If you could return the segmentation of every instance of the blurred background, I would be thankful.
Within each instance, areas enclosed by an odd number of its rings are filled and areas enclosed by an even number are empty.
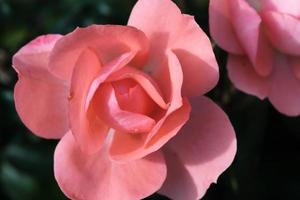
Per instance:
[[[62,200],[66,199],[55,182],[53,172],[53,154],[57,141],[44,140],[34,136],[24,127],[15,111],[13,99],[13,89],[18,77],[11,66],[12,55],[22,46],[39,35],[49,33],[56,33],[65,34],[80,26],[87,26],[91,24],[126,24],[135,0],[66,0],[62,1],[54,0],[0,0],[0,200]],[[227,57],[226,53],[214,45],[214,49],[220,66],[221,78],[216,88],[208,94],[211,98],[221,106],[229,116],[235,128],[238,142],[238,152],[233,164],[219,179],[217,185],[212,185],[203,200],[295,200],[300,199],[300,118],[288,118],[276,112],[267,101],[260,101],[256,98],[237,91],[228,80],[225,66]],[[208,0],[179,0],[175,1],[182,11],[195,16],[196,20],[203,30],[208,34]],[[147,199],[158,200],[168,199],[155,194]]]

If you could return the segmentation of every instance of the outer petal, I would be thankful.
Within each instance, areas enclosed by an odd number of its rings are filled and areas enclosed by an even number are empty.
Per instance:
[[[88,110],[86,107],[86,101],[89,89],[92,82],[97,76],[101,69],[101,64],[95,52],[89,49],[85,49],[79,57],[73,72],[71,89],[69,105],[69,112],[70,124],[72,132],[83,150],[89,153],[93,153],[99,150],[107,134],[109,127],[97,117],[97,113],[95,105],[91,105]]]
[[[278,111],[289,116],[295,116],[300,114],[300,80],[296,78],[296,77],[293,73],[291,66],[289,66],[288,57],[283,55],[278,55],[276,62],[276,67],[273,74],[272,80],[272,84],[270,89],[269,98],[271,102]]]
[[[259,15],[256,10],[249,5],[245,0],[229,0],[229,6],[232,17],[233,26],[237,32],[237,36],[254,67],[258,74],[264,76],[268,76],[271,72],[273,64],[273,54],[272,49],[265,37],[264,33],[261,29],[261,19]],[[244,25],[247,24],[247,26]]]
[[[60,187],[63,191],[70,199],[83,200],[138,200],[146,197],[150,195],[160,188],[166,176],[166,168],[164,159],[161,152],[154,153],[144,158],[135,161],[124,163],[117,163],[110,161],[107,155],[107,151],[105,147],[95,154],[91,155],[84,154],[77,145],[71,133],[64,136],[57,146],[54,157],[54,170],[56,179]]]
[[[124,53],[129,52],[133,53],[135,57],[131,62],[131,66],[138,67],[142,67],[147,58],[148,48],[148,40],[142,32],[133,27],[113,25],[93,25],[85,28],[79,28],[67,35],[56,44],[50,59],[50,64],[52,71],[60,77],[65,79],[70,80],[74,66],[79,56],[84,49],[89,48],[94,50],[103,64],[105,65]]]
[[[178,58],[182,67],[183,75],[183,83],[182,90],[183,96],[196,96],[204,94],[214,88],[218,81],[219,77],[219,71],[217,62],[213,52],[211,43],[209,39],[194,20],[194,17],[185,15],[182,20],[181,31],[178,36],[174,38],[174,44],[172,46],[173,51]]]
[[[128,25],[133,26],[143,31],[150,40],[152,44],[151,45],[163,47],[161,51],[163,51],[170,46],[170,42],[173,42],[174,36],[178,36],[181,26],[182,20],[183,20],[183,16],[177,5],[170,0],[139,0],[136,4],[132,10],[128,23]]]
[[[205,97],[192,98],[192,111],[190,120],[183,128],[177,136],[169,142],[165,148],[165,155],[167,163],[168,173],[167,178],[159,192],[175,200],[198,199],[202,197],[212,182],[216,182],[218,177],[232,162],[236,152],[236,141],[233,127],[225,113],[209,99]]]
[[[49,55],[57,41],[62,37],[62,35],[56,34],[50,34],[48,35],[43,35],[38,37],[27,44],[18,51],[13,57],[13,66],[18,73],[23,75],[29,77],[40,79],[45,79],[45,75],[47,77],[51,76],[48,70]]]
[[[163,61],[163,54],[169,49],[173,50],[180,61],[184,77],[182,93],[189,96],[202,94],[214,87],[218,79],[218,67],[208,38],[191,16],[183,15],[174,3],[169,0],[139,0],[133,9],[128,24],[134,26],[143,31],[150,40],[151,46],[151,52],[150,61],[146,67],[147,71],[152,74],[157,75],[160,67],[164,67],[159,64]],[[200,47],[203,51],[198,51]]]
[[[217,43],[220,46],[231,53],[238,54],[244,54],[244,51],[239,42],[234,29],[232,25],[232,20],[230,14],[230,12],[228,6],[228,0],[210,0],[209,9],[209,20],[210,32],[212,36],[212,37]]]
[[[67,102],[68,92],[68,85],[63,81],[51,74],[48,69],[49,55],[56,42],[62,36],[58,35],[45,35],[37,38],[26,45],[15,54],[13,58],[13,65],[19,76],[19,80],[15,87],[14,95],[17,112],[24,123],[31,131],[39,136],[47,138],[61,138],[68,130]]]
[[[281,51],[288,54],[293,55],[299,56],[300,54],[300,20],[290,15],[273,12],[263,12],[262,15],[264,23],[264,25],[266,28],[266,32],[273,45]]]
[[[295,74],[294,67],[296,67],[293,58],[281,54],[277,54],[274,61],[275,65],[272,74],[268,77],[264,78],[255,73],[249,61],[245,57],[229,56],[228,65],[229,76],[231,80],[237,88],[247,93],[257,96],[262,99],[268,97],[271,102],[278,111],[289,116],[295,116],[300,114],[300,107],[299,103],[300,99],[300,81]]]
[[[25,125],[35,134],[41,137],[54,139],[62,137],[68,130],[67,100],[68,96],[67,88],[63,83],[58,81],[56,82],[48,83],[48,82],[26,77],[27,76],[19,76],[19,80],[15,86],[14,97],[16,109],[20,117]]]
[[[228,60],[227,66],[228,72],[229,77],[235,86],[237,88],[245,92],[256,96],[260,98],[261,99],[263,99],[268,96],[269,84],[268,78],[262,77],[256,73],[252,65],[248,59],[247,57],[229,55]]]

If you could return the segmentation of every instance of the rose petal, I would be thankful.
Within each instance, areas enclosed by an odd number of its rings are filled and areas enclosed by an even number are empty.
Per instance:
[[[273,49],[273,47],[270,43],[267,37],[262,29],[261,28],[259,33],[258,40],[258,45],[256,55],[256,60],[254,64],[254,68],[259,75],[267,77],[268,76],[272,73],[272,69],[274,64],[274,60],[275,52]]]
[[[300,101],[300,81],[294,73],[293,68],[292,62],[289,57],[282,54],[278,54],[273,58],[277,58],[274,61],[275,65],[273,69],[272,75],[268,77],[261,77],[251,68],[253,68],[247,58],[243,57],[234,56],[230,55],[227,68],[228,68],[229,76],[231,80],[237,88],[247,93],[257,96],[262,99],[268,97],[271,102],[278,111],[289,116],[295,116],[300,114],[300,106],[298,102]]]
[[[86,101],[90,87],[93,81],[101,70],[101,64],[96,54],[93,50],[85,49],[78,58],[78,60],[74,68],[73,77],[72,75],[71,95],[69,103],[69,111],[70,123],[71,129],[82,150],[88,153],[94,153],[100,149],[103,143],[108,131],[109,127],[97,117],[97,114],[95,105],[91,106],[87,111],[86,108]]]
[[[288,54],[298,56],[300,55],[300,20],[294,17],[287,14],[283,14],[274,12],[264,12],[262,14],[264,25],[266,28],[266,32],[273,45],[281,51]]]
[[[115,81],[111,83],[114,89],[116,97],[119,107],[123,110],[129,111],[129,112],[142,114],[147,116],[152,114],[152,112],[156,112],[159,109],[155,103],[149,96],[142,87],[141,85],[132,79],[127,78],[121,80]]]
[[[157,70],[151,74],[151,75],[155,81],[159,86],[162,92],[162,94],[165,100],[169,105],[168,106],[168,113],[169,113],[180,107],[182,104],[182,97],[181,90],[183,82],[183,75],[181,66],[179,61],[173,51],[169,50],[168,51],[164,53],[164,57],[162,61],[159,63],[159,67],[157,67]]]
[[[264,77],[259,76],[255,71],[254,68],[246,56],[239,56],[229,55],[228,60],[227,66],[228,72],[229,77],[235,86],[237,88],[249,94],[255,95],[261,99],[262,99],[266,98],[268,94],[269,84],[268,79]]]
[[[178,109],[169,115],[165,115],[156,125],[150,133],[146,134],[125,134],[121,132],[116,132],[113,137],[112,142],[110,146],[110,155],[113,160],[126,161],[141,158],[148,154],[157,150],[163,146],[168,141],[177,134],[177,133],[189,118],[189,116],[191,109],[188,100],[184,99],[182,107]],[[150,134],[153,137],[149,137]]]
[[[146,147],[150,149],[156,149],[156,150],[160,148],[172,138],[175,137],[178,132],[181,128],[188,120],[190,116],[191,107],[188,100],[184,98],[182,107],[173,112],[168,115],[157,123],[160,123],[161,121],[161,125],[156,126],[149,135],[146,142]]]
[[[190,119],[177,136],[168,143],[165,149],[165,154],[168,173],[167,178],[159,192],[160,193],[169,197],[177,200],[194,199],[198,199],[202,197],[212,182],[216,182],[218,177],[233,161],[236,151],[236,140],[233,127],[225,113],[209,99],[205,97],[198,97],[191,99],[192,111]]]
[[[51,34],[47,35],[43,35],[38,37],[27,44],[18,51],[13,57],[13,66],[18,73],[23,75],[29,77],[40,79],[45,79],[45,77],[51,77],[51,74],[49,72],[49,68],[48,64],[49,60],[49,55],[57,41],[62,37],[62,35],[56,34]]]
[[[121,80],[127,78],[131,78],[135,80],[144,89],[154,102],[162,108],[165,109],[167,108],[167,105],[161,95],[161,90],[160,92],[159,88],[156,83],[150,76],[143,72],[134,68],[130,67],[125,67],[113,74],[108,78],[108,81],[112,81]]]
[[[264,0],[266,1],[261,1],[263,11],[273,11],[281,13],[284,13],[296,16],[296,17],[300,17],[300,4],[299,0]]]
[[[181,25],[183,18],[183,16],[180,11],[176,4],[169,0],[139,0],[135,5],[131,13],[130,17],[128,21],[128,25],[133,26],[143,31],[149,39],[153,49],[153,46],[158,47],[162,47],[156,49],[161,49],[156,54],[163,52],[168,48],[175,38],[180,32]]]
[[[293,73],[292,69],[289,65],[288,57],[283,55],[278,55],[276,58],[276,67],[275,67],[272,79],[272,84],[270,88],[269,98],[271,102],[278,111],[289,116],[296,116],[300,114],[300,80],[296,78],[296,77]]]
[[[145,133],[151,130],[155,124],[155,120],[147,116],[142,114],[134,113],[122,110],[119,106],[113,87],[109,84],[103,84],[96,93],[93,100],[96,106],[98,112],[98,116],[109,125],[113,128],[124,133],[124,134],[141,133],[139,134]]]
[[[139,0],[133,9],[127,25],[133,26],[143,31],[150,40],[151,45],[150,60],[146,67],[146,71],[158,79],[162,78],[160,75],[161,67],[166,67],[160,64],[164,59],[165,52],[169,49],[174,50],[180,61],[184,77],[183,87],[182,90],[184,95],[192,96],[205,93],[213,87],[214,87],[218,79],[218,67],[209,40],[205,34],[196,23],[193,17],[181,14],[181,13],[176,4],[169,0],[154,0],[150,1],[146,0]],[[203,49],[203,51],[198,51],[199,47]]]
[[[28,78],[25,76],[19,76],[19,80],[15,86],[14,93],[14,98],[16,109],[22,121],[32,132],[38,136],[45,138],[54,139],[61,138],[69,129],[68,125],[67,104],[67,100],[68,96],[67,89],[63,83],[59,81],[50,83],[40,80],[32,78]]]
[[[15,86],[14,95],[16,109],[24,124],[35,134],[41,137],[48,138],[61,138],[68,130],[67,102],[68,92],[68,85],[63,81],[51,74],[48,69],[49,55],[54,45],[61,35],[46,35],[44,36],[40,36],[23,47],[13,56],[13,65],[19,76],[19,80]]]
[[[60,77],[66,80],[70,80],[74,66],[80,54],[86,47],[94,50],[104,66],[105,65],[124,53],[129,52],[133,53],[135,56],[131,62],[131,66],[138,67],[142,67],[147,58],[148,48],[148,40],[142,32],[133,27],[113,25],[92,25],[85,28],[78,28],[71,33],[65,36],[56,44],[50,59],[50,64],[52,71]]]
[[[228,0],[210,0],[209,9],[209,22],[210,32],[212,36],[212,37],[217,43],[220,47],[234,54],[244,54],[244,51],[239,42],[231,21],[231,17],[228,6]]]
[[[160,188],[166,176],[166,168],[164,159],[162,153],[158,151],[144,158],[132,162],[120,163],[111,162],[107,156],[107,151],[105,147],[95,154],[91,155],[84,154],[77,145],[71,133],[69,133],[62,138],[55,151],[54,158],[54,169],[55,177],[60,187],[63,191],[70,199],[83,200],[120,200],[138,200],[149,196]]]
[[[168,91],[170,92],[170,105],[168,110],[167,113],[168,114],[181,107],[182,105],[182,93],[181,95],[183,81],[183,77],[181,65],[178,59],[175,54],[171,51],[167,51],[167,66],[169,67],[164,68],[168,70],[168,74],[163,77],[169,77],[170,81],[169,80],[170,86],[168,87],[170,87]],[[163,74],[167,72],[162,73]]]
[[[135,53],[133,52],[126,52],[128,53],[121,54],[121,55],[105,65],[99,72],[96,77],[91,84],[90,88],[89,89],[88,94],[86,98],[86,109],[87,109],[97,90],[102,83],[106,80],[108,81],[109,76],[125,67],[132,59],[135,55]]]
[[[263,76],[267,76],[271,73],[273,64],[273,54],[272,49],[269,44],[265,38],[264,33],[261,29],[261,19],[256,10],[249,5],[246,1],[242,0],[229,0],[229,9],[232,16],[232,20],[233,26],[237,32],[237,36],[242,45],[250,59],[257,73]],[[247,24],[247,26],[244,25]]]
[[[288,61],[289,59],[289,64],[292,68],[292,70],[295,76],[300,80],[300,57],[297,57],[289,56]]]
[[[183,77],[182,96],[195,96],[202,95],[206,93],[212,89],[217,83],[219,78],[219,74],[218,65],[212,49],[211,43],[209,39],[206,35],[201,29],[195,21],[193,17],[184,15],[182,22],[180,35],[177,36],[174,43],[172,46],[173,51],[178,58],[182,67]],[[201,48],[201,51],[198,49]]]

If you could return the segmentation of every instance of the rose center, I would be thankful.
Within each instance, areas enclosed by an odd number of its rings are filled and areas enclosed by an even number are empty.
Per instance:
[[[142,87],[133,80],[131,79],[122,79],[124,80],[120,80],[112,82],[112,85],[115,91],[116,97],[118,101],[119,105],[121,109],[135,113],[137,113],[147,115],[151,113],[154,109],[155,108],[155,104]]]

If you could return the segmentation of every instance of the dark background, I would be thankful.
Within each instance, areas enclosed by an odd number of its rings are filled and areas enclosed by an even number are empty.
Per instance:
[[[22,124],[15,110],[13,100],[13,88],[17,77],[11,66],[12,55],[22,46],[39,35],[49,33],[57,33],[66,34],[78,26],[86,26],[92,24],[126,24],[135,0],[67,0],[63,1],[47,0],[0,0],[0,200],[61,200],[66,199],[56,184],[53,174],[53,154],[57,141],[43,140],[32,135]],[[219,179],[217,185],[212,185],[203,199],[207,200],[296,200],[300,198],[300,118],[290,118],[282,115],[272,108],[268,101],[260,101],[256,98],[237,91],[228,80],[225,65],[227,57],[226,53],[217,47],[214,48],[220,67],[221,76],[218,86],[208,95],[223,108],[229,116],[235,128],[238,142],[238,152],[233,164]],[[204,31],[208,34],[208,0],[178,0],[176,2],[183,12],[194,15],[198,23]],[[147,199],[167,199],[156,194]]]

